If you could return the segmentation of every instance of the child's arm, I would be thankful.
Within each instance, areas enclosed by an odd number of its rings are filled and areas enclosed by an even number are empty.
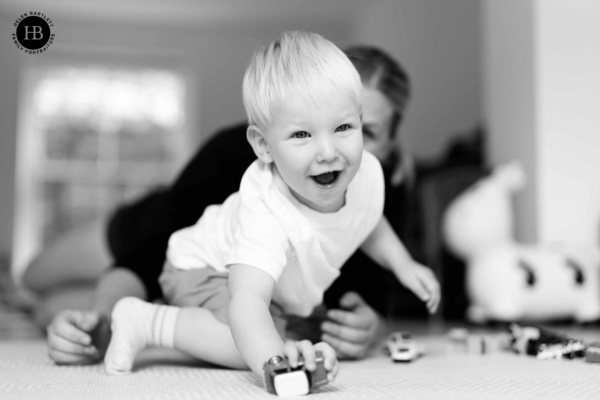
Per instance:
[[[329,380],[333,380],[337,373],[338,365],[334,349],[324,343],[319,343],[314,346],[309,341],[293,342],[284,342],[275,328],[269,309],[272,294],[275,284],[274,279],[264,271],[248,265],[236,264],[230,267],[229,286],[231,299],[229,309],[229,321],[233,337],[239,352],[252,371],[262,376],[263,363],[275,355],[282,355],[287,357],[291,366],[296,367],[299,354],[303,356],[306,368],[311,371],[316,369],[315,353],[317,349],[322,351],[325,359],[324,365],[329,374]]]
[[[436,311],[440,300],[440,286],[433,272],[428,268],[414,261],[400,240],[391,227],[384,215],[374,230],[365,241],[361,247],[372,259],[382,266],[392,271],[403,285],[407,287],[412,291],[423,301],[427,303],[428,310],[432,313]]]
[[[240,264],[235,264],[230,267],[229,286],[231,299],[229,308],[230,322],[233,337],[240,353],[248,365],[255,372],[261,375],[263,363],[273,356],[279,354],[284,344],[276,330],[269,311],[271,296],[275,283],[272,277],[256,268],[251,266]]]

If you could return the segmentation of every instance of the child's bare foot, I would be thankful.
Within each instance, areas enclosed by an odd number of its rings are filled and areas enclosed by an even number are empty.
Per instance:
[[[112,337],[105,358],[105,370],[110,375],[117,375],[130,373],[137,354],[143,349],[150,346],[173,347],[174,335],[174,330],[178,309],[174,307],[155,305],[133,297],[127,297],[118,301],[112,312]]]

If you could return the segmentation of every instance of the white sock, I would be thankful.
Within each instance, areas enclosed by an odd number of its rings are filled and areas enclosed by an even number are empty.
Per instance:
[[[151,304],[133,297],[127,297],[118,301],[112,312],[112,337],[105,356],[105,370],[110,375],[126,374],[131,371],[136,355],[143,349],[150,346],[173,348],[174,342],[175,326],[179,308],[171,306]]]

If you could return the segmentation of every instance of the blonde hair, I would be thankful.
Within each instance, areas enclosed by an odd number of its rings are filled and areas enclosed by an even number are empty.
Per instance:
[[[371,46],[353,46],[344,50],[348,57],[359,73],[364,87],[376,89],[390,101],[394,109],[390,124],[389,138],[396,141],[386,160],[380,160],[384,166],[388,165],[394,169],[391,178],[391,186],[397,186],[404,180],[410,186],[414,185],[415,175],[415,169],[414,160],[406,146],[400,144],[396,137],[403,119],[409,101],[411,97],[411,83],[409,75],[402,65],[389,54],[379,48]]]
[[[283,33],[278,39],[257,51],[246,71],[243,84],[243,99],[249,123],[263,127],[267,126],[272,119],[276,107],[289,96],[299,96],[306,99],[316,100],[323,97],[328,90],[335,89],[353,97],[360,108],[360,93],[362,86],[360,76],[346,55],[335,45],[318,34],[295,31]]]
[[[403,119],[406,108],[411,96],[411,83],[408,74],[401,64],[384,51],[378,48],[370,46],[354,46],[344,50],[348,57],[355,67],[360,75],[364,86],[379,90],[393,105],[395,114],[392,118],[390,137],[394,138],[397,132],[399,125]]]

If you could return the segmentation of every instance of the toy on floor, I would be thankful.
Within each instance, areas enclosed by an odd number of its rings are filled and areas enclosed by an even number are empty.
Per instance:
[[[507,341],[508,343],[507,335],[503,333],[473,333],[465,328],[454,328],[449,330],[447,336],[449,340],[448,352],[453,353],[479,354],[481,355],[505,351],[508,347]]]
[[[442,228],[445,241],[451,251],[466,262],[466,290],[470,303],[467,314],[469,320],[479,323],[491,321],[537,321],[569,319],[585,322],[597,320],[600,316],[600,255],[598,248],[583,248],[534,245],[528,246],[517,243],[513,237],[513,221],[512,194],[524,186],[525,176],[522,168],[517,162],[496,167],[491,176],[484,178],[456,198],[445,211]]]
[[[600,342],[596,342],[589,344],[587,348],[586,349],[585,356],[585,360],[586,362],[595,363],[600,363]]]
[[[307,394],[317,387],[322,386],[328,383],[327,372],[324,366],[324,358],[321,352],[316,351],[316,361],[317,367],[315,371],[308,371],[305,367],[302,359],[299,360],[297,367],[293,368],[290,366],[287,360],[280,356],[271,357],[263,366],[264,378],[265,385],[268,392],[282,397],[303,395]]]
[[[548,330],[533,326],[521,326],[517,324],[511,324],[509,330],[511,337],[511,347],[513,351],[519,354],[533,355],[540,359],[560,359],[564,358],[571,359],[585,356],[586,345],[582,340],[570,338],[566,336]]]
[[[389,355],[393,362],[410,362],[417,358],[421,355],[421,352],[418,348],[410,332],[400,331],[398,332],[394,332],[390,334],[384,345],[384,352]]]

